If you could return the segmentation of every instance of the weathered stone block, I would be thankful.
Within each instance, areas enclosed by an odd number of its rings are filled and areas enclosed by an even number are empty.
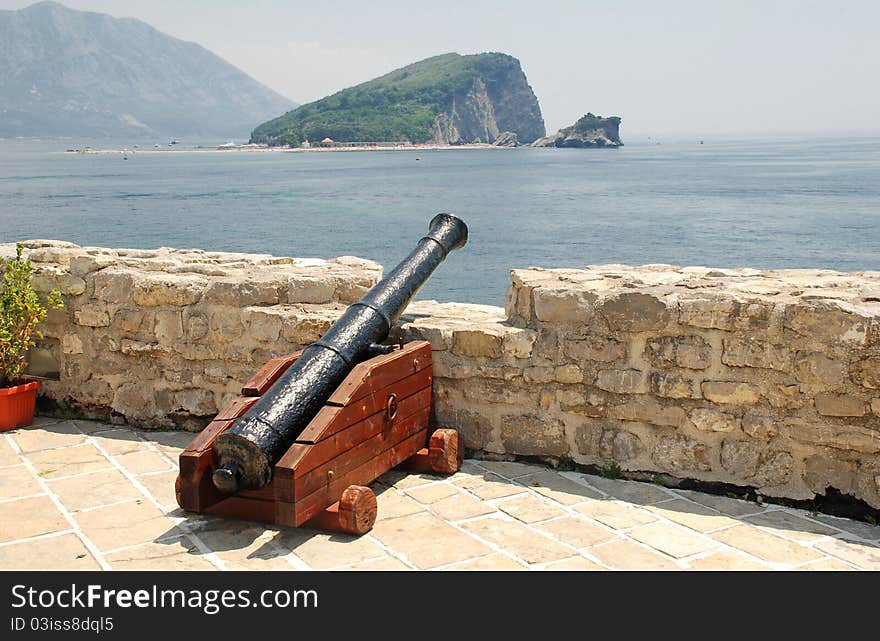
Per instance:
[[[786,310],[784,320],[785,327],[792,330],[801,335],[823,343],[840,343],[863,344],[867,336],[869,324],[869,319],[842,309],[838,301],[828,300],[820,300],[796,305],[790,305]]]
[[[246,335],[255,340],[265,342],[270,342],[277,341],[281,332],[284,315],[278,312],[277,308],[270,308],[250,307],[245,310],[244,317],[247,327]]]
[[[871,406],[872,412],[876,415],[880,416],[880,398],[876,398],[871,400]]]
[[[77,385],[76,394],[76,401],[82,404],[100,407],[107,407],[112,403],[114,396],[113,390],[107,381],[93,377],[86,381]]]
[[[599,441],[599,446],[601,454],[604,459],[624,463],[637,459],[641,455],[644,448],[640,438],[635,434],[624,430],[612,429],[606,429],[602,431]]]
[[[563,341],[563,353],[566,357],[581,361],[613,362],[626,356],[627,352],[626,345],[622,342],[614,339],[598,336],[588,336],[580,339]]]
[[[172,350],[168,347],[155,343],[148,343],[127,339],[122,339],[120,350],[123,354],[134,356],[160,357],[169,354]]]
[[[646,342],[645,351],[645,358],[654,365],[660,367],[679,367],[698,370],[705,369],[711,365],[712,346],[701,336],[689,335],[685,336],[659,337],[650,339]]]
[[[133,303],[146,307],[175,306],[185,306],[194,304],[199,301],[206,287],[206,281],[204,277],[188,274],[159,274],[152,273],[139,275],[135,280],[132,296]]]
[[[80,254],[71,257],[69,268],[71,274],[82,278],[91,273],[112,265],[116,261],[114,257],[106,255],[99,255]]]
[[[211,304],[239,307],[243,307],[255,305],[278,305],[286,294],[289,284],[281,278],[271,279],[255,279],[251,273],[237,277],[231,278],[212,279],[206,288],[204,294],[204,301]]]
[[[607,416],[622,420],[649,423],[655,425],[679,427],[687,420],[687,414],[683,408],[671,405],[666,406],[650,396],[639,396],[628,400],[624,404],[609,406],[607,410]]]
[[[870,454],[880,453],[880,432],[856,425],[835,425],[826,423],[816,424],[797,418],[791,418],[785,420],[781,430],[782,434],[794,440],[815,445],[855,451]]]
[[[759,338],[732,338],[723,340],[722,362],[728,366],[737,367],[746,367],[772,369],[783,371],[789,371],[792,357],[790,351],[786,348],[776,346]]]
[[[199,340],[205,337],[209,330],[209,324],[207,318],[200,314],[189,315],[187,322],[187,335],[190,340]]]
[[[622,394],[644,394],[648,392],[648,385],[647,374],[639,370],[631,369],[609,369],[605,370],[599,370],[596,377],[595,386],[605,391]]]
[[[327,310],[323,312],[315,312],[298,316],[294,319],[288,318],[282,326],[281,331],[282,338],[301,346],[308,345],[322,337],[329,329],[341,313],[341,311]]]
[[[62,336],[60,342],[61,352],[64,354],[83,354],[83,343],[80,337],[76,334],[67,334]]]
[[[634,292],[619,294],[608,298],[600,305],[599,310],[606,320],[611,330],[615,332],[638,332],[657,331],[664,328],[672,318],[665,302],[656,296],[645,293]]]
[[[573,384],[582,383],[584,374],[581,369],[576,365],[567,364],[557,367],[554,372],[554,377],[557,382],[565,384]]]
[[[124,334],[143,334],[150,335],[153,333],[155,322],[155,312],[149,311],[125,309],[120,309],[113,316],[112,323],[115,329]]]
[[[162,343],[169,344],[178,341],[184,336],[182,311],[168,311],[164,310],[156,312],[155,317],[154,333],[157,339]]]
[[[760,399],[760,391],[758,387],[750,383],[721,381],[709,381],[701,383],[701,391],[706,399],[718,404],[727,404],[750,405],[757,403]]]
[[[321,278],[304,276],[290,277],[287,293],[287,303],[301,303],[324,304],[331,302],[335,294],[335,288],[333,283]]]
[[[567,412],[573,412],[581,411],[585,408],[586,402],[584,394],[570,389],[561,389],[556,392],[556,400],[559,405],[561,410]]]
[[[174,412],[183,412],[202,417],[216,415],[218,410],[213,392],[209,390],[201,388],[191,388],[173,392],[171,405],[168,409]]]
[[[861,360],[852,364],[849,369],[850,375],[853,381],[869,389],[880,389],[880,358],[875,357]]]
[[[154,396],[152,386],[145,385],[140,381],[121,384],[115,391],[111,405],[112,409],[126,416],[131,416],[137,418],[144,418],[154,413]]]
[[[679,300],[679,322],[684,325],[709,329],[733,330],[742,329],[765,329],[769,327],[772,308],[770,304],[758,302],[745,302],[727,297],[714,297],[685,299]]]
[[[781,385],[770,385],[765,390],[765,394],[770,405],[777,409],[797,409],[803,406],[804,401],[800,386],[795,384],[783,384]]]
[[[749,436],[756,439],[765,441],[769,440],[778,434],[778,429],[774,420],[771,416],[755,413],[746,413],[743,417],[741,422],[743,431]]]
[[[697,429],[706,432],[731,432],[737,429],[740,424],[740,420],[737,416],[711,409],[703,408],[699,408],[691,411],[688,416]]]
[[[711,466],[709,460],[709,449],[705,444],[681,435],[669,435],[658,438],[652,454],[653,459],[660,469],[678,475],[688,472],[709,470]]]
[[[850,396],[830,394],[817,394],[814,400],[815,407],[818,413],[825,416],[848,417],[857,417],[864,416],[867,412],[867,404],[861,399],[856,397]]]
[[[824,495],[829,487],[835,488],[844,494],[852,494],[857,484],[858,473],[856,463],[832,458],[824,454],[818,454],[806,458],[804,480],[812,492]]]
[[[560,420],[538,415],[527,415],[507,415],[502,418],[500,434],[505,451],[526,455],[537,455],[558,457],[567,453],[569,449],[565,439],[564,426]]]
[[[243,327],[238,313],[231,314],[225,311],[220,311],[210,314],[209,327],[211,333],[215,335],[218,340],[233,340],[242,336],[243,332]]]
[[[86,283],[82,278],[73,275],[63,270],[55,268],[44,267],[33,271],[31,277],[31,283],[35,291],[39,293],[44,294],[56,289],[63,295],[72,296],[78,296],[84,293],[86,289]]]
[[[650,377],[650,381],[651,391],[657,395],[666,398],[694,398],[694,383],[689,379],[682,376],[665,372],[654,371]]]
[[[844,384],[846,376],[846,364],[830,358],[824,354],[817,352],[812,353],[798,352],[795,367],[796,376],[799,381],[812,385],[820,386],[829,389],[834,389]]]
[[[558,289],[543,287],[538,287],[533,290],[533,297],[535,314],[538,320],[545,323],[574,324],[586,324],[594,315],[594,304],[598,297],[595,293],[562,288]]]
[[[554,380],[555,372],[555,368],[551,367],[526,367],[523,372],[524,381],[531,383],[546,383]]]
[[[722,444],[720,456],[722,468],[738,479],[750,479],[756,474],[762,451],[762,445],[752,441],[740,441],[725,439]]]
[[[73,318],[75,324],[90,327],[109,327],[111,322],[110,316],[106,308],[102,305],[86,304],[79,309],[74,311]]]
[[[453,331],[453,339],[452,352],[458,355],[472,357],[500,358],[502,352],[503,335],[499,331],[478,329],[474,330],[468,329],[458,329]]]
[[[503,336],[502,349],[503,353],[518,358],[528,358],[531,354],[538,335],[534,330],[515,328],[506,328]]]

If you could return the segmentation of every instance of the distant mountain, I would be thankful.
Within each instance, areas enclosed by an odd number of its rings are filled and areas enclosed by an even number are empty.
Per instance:
[[[451,144],[503,141],[509,145],[512,137],[500,135],[509,132],[516,135],[512,140],[530,142],[545,135],[545,127],[538,102],[517,59],[501,52],[462,56],[455,52],[426,59],[291,111],[256,128],[252,135],[252,142],[299,145],[303,140],[316,141],[329,137],[336,141],[410,141],[416,143],[433,142]]]
[[[0,137],[26,136],[141,137],[242,137],[263,120],[296,105],[197,44],[173,38],[136,19],[117,19],[104,14],[71,10],[54,2],[42,2],[18,11],[0,11]]]

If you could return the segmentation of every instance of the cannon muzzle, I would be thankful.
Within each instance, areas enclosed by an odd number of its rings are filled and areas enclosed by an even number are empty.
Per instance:
[[[270,484],[273,467],[312,419],[354,366],[376,353],[376,345],[387,339],[391,329],[413,297],[448,253],[467,244],[468,229],[463,221],[451,214],[441,212],[430,221],[428,234],[422,238],[412,252],[358,302],[351,305],[321,339],[311,344],[277,382],[227,431],[217,438],[213,448],[215,459],[214,486],[223,493],[233,493],[240,489],[257,489]]]

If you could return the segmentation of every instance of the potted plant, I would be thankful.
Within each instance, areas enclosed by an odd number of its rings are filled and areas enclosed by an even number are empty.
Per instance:
[[[63,306],[59,292],[55,290],[50,291],[45,306],[31,284],[31,265],[29,260],[22,259],[23,246],[17,245],[15,259],[6,260],[0,269],[3,278],[0,282],[0,432],[28,425],[33,421],[37,390],[40,386],[39,380],[23,380],[22,374],[27,366],[26,356],[28,351],[42,335],[37,326],[45,319],[48,308],[59,308]]]

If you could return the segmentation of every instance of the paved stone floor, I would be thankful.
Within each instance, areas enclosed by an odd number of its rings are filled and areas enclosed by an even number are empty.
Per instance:
[[[176,506],[174,495],[177,456],[194,435],[177,432],[139,432],[102,423],[38,418],[33,426],[0,434],[0,569],[392,569],[437,569],[640,570],[715,569],[880,570],[880,526],[781,507],[621,480],[616,480],[518,463],[468,460],[460,473],[448,478],[390,472],[374,483],[380,513],[373,531],[360,538],[186,514]]]

